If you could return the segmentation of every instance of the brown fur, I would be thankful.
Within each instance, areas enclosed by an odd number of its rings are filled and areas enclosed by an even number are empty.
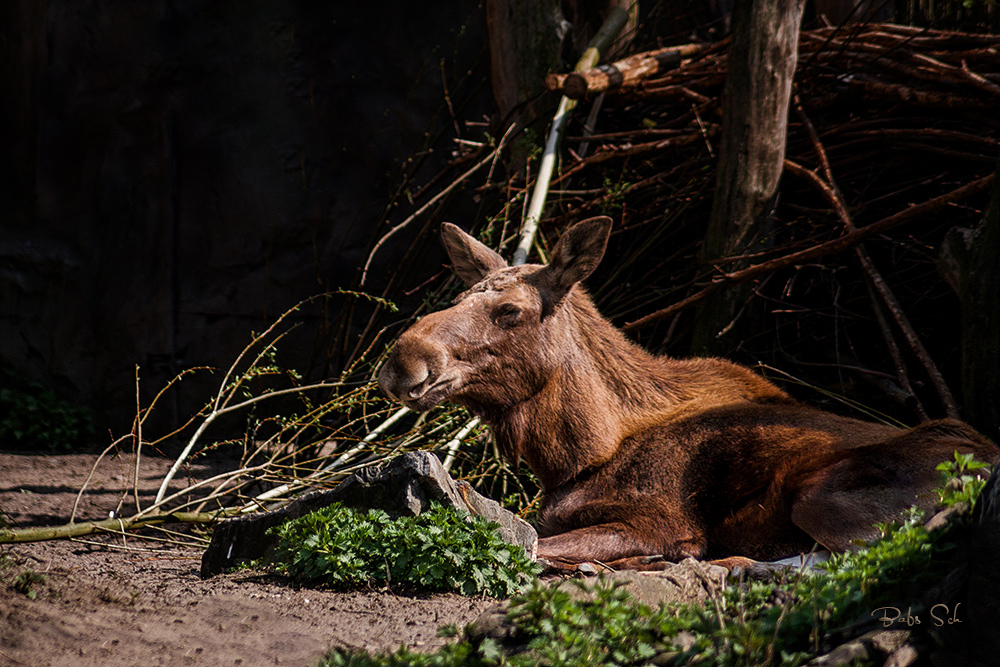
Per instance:
[[[746,368],[715,358],[677,360],[653,356],[632,343],[600,316],[579,282],[591,273],[603,255],[610,228],[608,217],[579,222],[559,240],[549,265],[510,267],[494,252],[447,223],[441,231],[457,272],[470,287],[449,309],[426,316],[402,335],[378,379],[385,392],[418,411],[448,400],[464,405],[492,425],[498,445],[509,459],[525,458],[544,490],[538,518],[539,556],[555,562],[635,562],[645,556],[773,559],[808,551],[817,543],[831,550],[850,549],[853,540],[873,538],[872,523],[890,520],[912,504],[930,505],[938,476],[934,466],[958,451],[992,463],[998,448],[964,423],[948,419],[904,429],[842,417],[803,405]]]

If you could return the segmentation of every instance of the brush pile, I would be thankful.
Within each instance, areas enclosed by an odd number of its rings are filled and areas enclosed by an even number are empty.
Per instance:
[[[554,181],[548,219],[541,220],[543,250],[571,222],[596,214],[611,214],[617,222],[609,259],[589,283],[604,313],[652,348],[681,356],[688,353],[692,306],[701,296],[737,279],[754,281],[756,296],[745,310],[758,311],[762,327],[729,356],[791,371],[813,388],[838,394],[861,394],[873,409],[906,421],[955,413],[959,366],[959,301],[940,265],[941,242],[951,227],[975,227],[988,203],[990,182],[1000,151],[1000,36],[936,31],[886,23],[805,31],[801,34],[784,174],[768,234],[748,256],[699,265],[695,257],[709,217],[714,184],[720,101],[727,68],[727,44],[675,47],[684,55],[678,67],[641,78],[604,68],[603,81],[610,81],[592,135],[583,126],[587,103],[568,132],[562,175]],[[857,229],[865,243],[837,241]],[[649,59],[638,54],[621,65],[644,63],[649,70]],[[565,84],[564,77],[550,80],[553,87]]]

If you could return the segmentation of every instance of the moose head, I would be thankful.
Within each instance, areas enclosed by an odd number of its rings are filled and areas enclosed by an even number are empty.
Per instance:
[[[424,411],[446,400],[462,404],[483,417],[502,410],[537,393],[553,370],[573,350],[565,345],[569,319],[566,310],[580,305],[572,297],[578,283],[590,275],[603,257],[611,227],[611,218],[597,217],[577,223],[560,238],[547,265],[508,266],[501,256],[451,223],[442,224],[441,235],[455,271],[468,287],[448,309],[425,316],[403,334],[380,373],[378,382],[383,391],[413,410]]]

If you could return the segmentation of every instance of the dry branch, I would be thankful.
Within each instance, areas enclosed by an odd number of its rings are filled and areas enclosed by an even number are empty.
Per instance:
[[[546,77],[546,83],[549,89],[559,91],[568,98],[578,100],[608,91],[618,92],[631,90],[639,85],[646,79],[676,67],[682,63],[682,59],[696,55],[705,50],[705,45],[690,44],[664,48],[634,55],[617,62],[567,74],[552,74]]]

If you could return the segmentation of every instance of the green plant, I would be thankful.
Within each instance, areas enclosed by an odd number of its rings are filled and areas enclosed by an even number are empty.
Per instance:
[[[31,570],[25,570],[16,576],[11,584],[11,588],[16,592],[25,595],[30,599],[34,600],[37,596],[37,592],[34,585],[44,584],[47,580],[44,574],[38,573]]]
[[[507,618],[518,627],[519,632],[530,638],[527,648],[541,664],[641,664],[670,647],[670,638],[680,629],[675,614],[663,607],[655,611],[637,602],[624,590],[607,580],[600,579],[594,584],[572,583],[581,589],[583,596],[574,596],[564,587],[555,587],[536,584],[532,589],[513,601]],[[491,648],[487,644],[483,653],[488,656]]]
[[[43,450],[58,452],[74,451],[91,445],[95,434],[92,418],[88,409],[63,401],[52,391],[37,383],[28,381],[7,369],[0,369],[0,444],[0,448]]]
[[[326,585],[336,588],[352,588],[373,585],[394,585],[430,591],[453,591],[467,596],[486,594],[496,598],[505,598],[520,590],[538,568],[525,554],[522,548],[504,542],[496,530],[496,524],[432,502],[431,508],[418,516],[393,519],[382,510],[358,511],[335,504],[271,529],[280,538],[272,562],[276,568],[305,583]]]
[[[620,178],[617,182],[605,177],[603,183],[603,188],[606,194],[602,207],[602,212],[606,214],[614,212],[622,209],[625,203],[626,195],[632,184]]]
[[[973,454],[962,454],[955,452],[953,461],[945,461],[938,465],[936,469],[942,472],[942,485],[938,492],[940,503],[946,507],[954,505],[960,502],[966,502],[971,509],[986,483],[985,476],[977,474],[968,474],[974,471],[981,471],[988,472],[989,464],[973,460]]]

